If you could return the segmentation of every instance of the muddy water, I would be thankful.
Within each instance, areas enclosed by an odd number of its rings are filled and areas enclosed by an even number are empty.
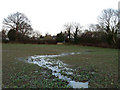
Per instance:
[[[69,53],[64,53],[57,55],[37,55],[31,56],[28,58],[28,62],[31,63],[37,64],[38,65],[42,67],[50,69],[52,71],[52,75],[55,75],[53,76],[60,78],[58,79],[66,80],[70,83],[68,84],[74,88],[88,88],[88,82],[83,82],[85,83],[81,82],[78,82],[74,81],[70,78],[68,78],[68,77],[61,74],[61,72],[63,72],[67,74],[68,75],[72,75],[74,70],[70,68],[68,68],[68,65],[59,60],[55,60],[55,57],[58,57],[70,55],[80,54],[80,52],[73,52]]]

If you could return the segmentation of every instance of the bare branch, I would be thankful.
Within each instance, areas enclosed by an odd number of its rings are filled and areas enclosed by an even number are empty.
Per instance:
[[[8,17],[4,19],[3,24],[5,26],[7,26],[5,27],[10,29],[8,30],[13,29],[15,29],[17,32],[20,31],[18,32],[24,35],[30,34],[28,33],[31,32],[33,30],[31,26],[30,22],[26,16],[22,13],[17,12],[17,13],[12,14],[8,16]]]

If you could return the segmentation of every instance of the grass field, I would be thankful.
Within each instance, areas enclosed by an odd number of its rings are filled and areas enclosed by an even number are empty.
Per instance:
[[[81,77],[72,77],[77,81],[88,80],[89,78],[89,88],[112,88],[119,87],[118,82],[118,50],[116,49],[103,48],[93,47],[82,46],[72,45],[45,45],[25,44],[3,44],[2,59],[2,68],[3,70],[2,75],[2,79],[3,79],[2,83],[3,88],[49,88],[70,88],[66,85],[68,84],[67,81],[63,81],[51,75],[51,71],[47,69],[43,68],[33,64],[25,63],[24,61],[28,56],[37,55],[54,55],[62,53],[75,52],[82,52],[82,53],[78,55],[74,55],[61,57],[56,57],[56,59],[59,59],[66,63],[72,68],[76,68],[77,70],[76,74],[77,73],[81,73]],[[95,73],[92,75],[91,76],[90,72],[94,71]],[[20,61],[19,58],[22,58]],[[52,80],[55,79],[54,81]]]

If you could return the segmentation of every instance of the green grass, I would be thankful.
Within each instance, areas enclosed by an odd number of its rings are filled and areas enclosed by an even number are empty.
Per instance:
[[[22,58],[24,59],[29,56],[34,55],[40,55],[57,54],[71,52],[81,52],[81,54],[77,55],[66,56],[62,57],[57,57],[57,59],[59,59],[66,63],[72,68],[76,68],[78,70],[77,71],[73,73],[77,73],[81,75],[81,77],[78,77],[74,76],[73,79],[77,81],[80,81],[88,79],[90,80],[89,83],[89,87],[92,88],[97,88],[97,87],[101,88],[105,87],[110,88],[117,87],[119,86],[117,82],[118,82],[118,50],[116,49],[103,48],[93,47],[82,46],[74,45],[44,45],[26,44],[3,44],[2,59],[2,67],[3,71],[2,75],[3,81],[3,87],[10,88],[14,88],[23,87],[23,88],[27,87],[46,88],[46,87],[53,88],[51,87],[60,88],[66,88],[67,86],[67,82],[65,81],[60,80],[51,75],[51,71],[48,70],[33,64],[30,64],[23,62],[25,60],[18,60],[18,58]],[[90,72],[91,72],[93,71],[96,73],[91,76]],[[53,81],[53,79],[54,78],[57,80]],[[42,73],[42,72],[46,72],[47,73]]]

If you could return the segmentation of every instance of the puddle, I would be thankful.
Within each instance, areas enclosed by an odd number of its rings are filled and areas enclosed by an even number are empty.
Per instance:
[[[88,82],[82,83],[84,82],[80,82],[70,81],[69,84],[71,86],[73,86],[73,88],[88,88]]]
[[[37,64],[39,66],[50,69],[52,71],[52,75],[55,75],[53,76],[60,78],[58,79],[66,80],[70,83],[68,85],[72,86],[74,88],[88,88],[88,82],[83,82],[85,83],[81,82],[78,82],[74,81],[70,78],[69,78],[66,76],[61,74],[61,72],[63,72],[67,75],[73,75],[73,72],[74,70],[70,68],[68,68],[68,65],[59,60],[55,60],[55,57],[58,57],[70,55],[81,54],[80,52],[73,52],[69,53],[64,53],[57,55],[36,55],[28,57],[28,59],[27,59],[29,63]]]

